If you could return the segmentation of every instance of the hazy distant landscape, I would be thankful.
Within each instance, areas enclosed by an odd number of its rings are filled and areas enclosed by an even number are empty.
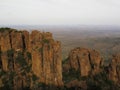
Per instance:
[[[12,26],[12,28],[16,28],[21,30],[25,29],[26,30],[32,31],[30,30],[39,30],[43,32],[43,31],[47,31],[53,33],[53,35],[54,39],[62,42],[62,51],[63,59],[67,57],[70,50],[76,47],[82,47],[94,49],[98,50],[107,61],[111,55],[119,52],[120,50],[120,29],[119,27],[107,26]]]

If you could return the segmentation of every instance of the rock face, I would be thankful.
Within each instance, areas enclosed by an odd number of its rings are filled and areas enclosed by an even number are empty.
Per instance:
[[[55,89],[56,90],[59,88],[57,87],[67,90],[67,89],[78,90],[118,90],[120,89],[118,85],[120,85],[120,54],[114,55],[109,66],[107,67],[101,67],[102,59],[98,51],[84,48],[76,48],[72,50],[71,51],[67,59],[63,64],[63,69],[62,71],[61,44],[59,41],[54,41],[51,33],[47,32],[42,32],[35,30],[30,33],[27,31],[18,31],[13,29],[7,28],[4,29],[0,29],[0,90],[51,90]],[[115,84],[111,84],[111,80],[115,82]],[[64,80],[64,84],[63,86],[63,82]]]
[[[33,31],[30,36],[30,51],[32,55],[32,69],[35,75],[38,75],[36,76],[40,77],[40,81],[41,81],[46,84],[51,84],[59,86],[63,85],[62,84],[62,70],[61,66],[62,68],[61,62],[62,58],[61,60],[61,46],[60,42],[56,41],[55,42],[52,38],[52,34],[48,32],[47,33],[43,33],[43,34],[37,31]]]
[[[70,51],[69,56],[63,63],[63,76],[64,84],[68,89],[81,90],[118,90],[120,89],[118,85],[117,85],[120,81],[120,55],[117,55],[113,58],[111,63],[109,67],[109,74],[108,72],[108,68],[107,66],[103,66],[103,61],[99,53],[100,52],[98,52],[94,50],[83,48],[76,48]],[[113,82],[113,81],[117,83],[115,85]]]
[[[58,41],[54,41],[52,37],[52,34],[48,32],[32,31],[29,35],[29,32],[27,31],[18,31],[10,29],[6,30],[6,29],[2,31],[0,31],[0,67],[2,71],[7,73],[6,75],[10,73],[14,74],[16,75],[11,77],[13,77],[12,83],[14,88],[14,90],[21,90],[26,87],[29,87],[34,88],[34,84],[36,84],[35,80],[37,80],[37,82],[46,84],[47,85],[63,86],[62,79],[62,68],[61,47],[61,43]],[[1,75],[0,79],[5,78],[5,74],[3,78]],[[8,76],[10,76],[9,74]]]
[[[109,79],[115,82],[115,83],[120,85],[120,52],[119,54],[113,55],[112,61],[111,62],[109,66]]]
[[[72,50],[69,54],[68,61],[66,65],[63,66],[68,68],[66,69],[71,69],[69,68],[74,69],[77,71],[79,71],[81,76],[87,76],[92,74],[93,75],[94,75],[100,72],[101,71],[100,67],[101,65],[102,59],[100,55],[97,51],[84,48],[76,48]]]

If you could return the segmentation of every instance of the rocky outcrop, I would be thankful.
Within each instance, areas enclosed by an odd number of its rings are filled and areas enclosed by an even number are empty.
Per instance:
[[[103,61],[99,53],[99,52],[90,49],[82,48],[79,47],[72,50],[71,51],[69,54],[69,56],[63,63],[63,76],[64,84],[68,89],[83,90],[118,90],[120,89],[118,85],[117,84],[119,83],[120,79],[119,80],[120,75],[119,70],[120,72],[119,67],[120,63],[119,61],[120,57],[119,57],[120,55],[114,56],[114,57],[109,67],[105,66],[103,66]],[[117,83],[116,84],[114,83],[113,82],[113,81]]]
[[[100,67],[101,65],[102,59],[99,53],[98,51],[97,53],[97,51],[84,48],[76,48],[72,50],[71,51],[69,54],[68,60],[66,65],[64,65],[65,69],[64,67],[65,70],[67,67],[68,71],[70,69],[76,69],[74,70],[79,71],[81,76],[88,76],[92,74],[93,75],[94,75],[100,72],[101,71]]]
[[[49,85],[50,84],[56,85],[57,86],[61,86],[62,84],[62,73],[61,75],[62,70],[61,65],[62,67],[61,59],[62,61],[61,56],[61,46],[60,42],[56,41],[55,42],[52,38],[52,34],[48,32],[46,33],[41,33],[37,31],[33,31],[31,34],[30,39],[30,51],[32,55],[32,69],[35,75],[38,75],[36,76],[40,77],[40,81]]]
[[[68,89],[77,90],[119,90],[120,88],[117,86],[120,85],[120,54],[114,55],[112,60],[108,67],[107,66],[103,67],[102,64],[103,61],[98,51],[84,48],[76,48],[72,50],[69,54],[68,58],[64,61],[63,62],[63,70],[62,68],[61,47],[61,43],[58,41],[54,41],[51,33],[49,32],[42,32],[35,30],[30,33],[27,31],[18,31],[14,29],[7,28],[3,28],[1,29],[0,30],[0,90],[54,90],[61,89],[70,90]],[[112,82],[113,80],[115,84]]]
[[[37,84],[43,83],[47,85],[61,86],[63,85],[62,80],[62,68],[61,47],[61,43],[58,41],[54,41],[52,37],[52,34],[48,32],[43,32],[37,31],[35,30],[30,33],[27,31],[19,31],[7,28],[0,31],[0,67],[2,71],[3,72],[7,73],[6,75],[11,76],[9,74],[11,73],[13,74],[14,72],[14,76],[12,76],[9,79],[12,77],[13,77],[12,81],[11,81],[14,88],[14,90],[21,90],[26,87],[34,88],[34,86],[39,85]],[[0,77],[2,78],[1,79],[6,77],[4,75]]]
[[[111,62],[108,68],[109,68],[109,79],[113,81],[117,84],[120,85],[120,52],[119,54],[113,55],[112,61]]]

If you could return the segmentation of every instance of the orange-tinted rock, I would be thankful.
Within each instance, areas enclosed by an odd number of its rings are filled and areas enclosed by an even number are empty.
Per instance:
[[[22,33],[20,32],[14,31],[12,32],[11,33],[11,39],[12,49],[14,49],[16,51],[23,51],[24,48],[23,43]]]
[[[99,52],[94,50],[91,50],[90,53],[90,60],[92,67],[92,74],[96,74],[100,72],[101,70],[101,68],[100,68],[102,64],[102,59]]]
[[[55,74],[54,78],[55,84],[56,85],[61,86],[63,84],[62,81],[62,66],[61,68],[62,64],[62,61],[61,63],[62,58],[61,49],[61,43],[57,41],[55,43],[54,41],[53,48],[53,53],[54,51],[53,56],[53,66],[54,64],[53,69],[54,70],[53,75]]]
[[[4,55],[3,53],[1,57],[2,61],[2,68],[4,71],[8,71],[9,70],[8,67],[8,58],[5,52]]]
[[[2,67],[3,71],[11,72],[9,71],[15,72],[16,75],[13,80],[14,90],[24,89],[22,88],[25,87],[26,87],[28,82],[27,80],[27,76],[30,76],[31,81],[32,80],[32,76],[33,74],[39,78],[37,81],[41,83],[43,83],[47,85],[52,85],[59,86],[63,85],[62,78],[62,68],[61,47],[61,43],[57,41],[54,41],[52,37],[52,34],[48,32],[41,32],[36,30],[31,32],[31,34],[30,35],[28,31],[20,31],[10,30],[12,31],[7,31],[0,33],[0,49],[2,53],[1,56]],[[30,65],[32,66],[30,72],[27,73],[25,64],[24,62],[27,62],[28,67]],[[33,81],[32,81],[28,83],[30,84],[32,84],[28,87],[33,87]],[[27,54],[29,54],[29,60],[27,55]],[[10,55],[9,57],[8,52],[8,50]],[[20,64],[22,63],[23,65]],[[9,59],[11,60],[8,60]],[[13,68],[10,68],[11,67]]]
[[[99,73],[100,72],[100,68],[101,62],[102,60],[100,55],[97,51],[83,48],[76,48],[72,50],[69,55],[68,60],[68,64],[70,64],[70,68],[72,68],[76,70],[80,70],[80,75],[83,76],[87,76],[91,74],[94,74],[92,75]]]
[[[46,83],[48,85],[50,84],[59,86],[62,85],[62,70],[61,59],[62,61],[61,54],[61,47],[59,42],[57,42],[53,41],[51,33],[41,33],[37,31],[33,31],[31,34],[30,39],[31,50],[32,56],[32,69],[35,75],[36,75],[40,78],[40,82]]]
[[[35,75],[42,78],[40,79],[43,80],[43,78],[41,76],[43,72],[42,69],[42,56],[40,52],[41,49],[42,51],[42,42],[41,44],[42,38],[42,34],[38,31],[32,31],[32,33],[30,35],[30,49],[29,49],[32,55],[32,69]]]
[[[120,54],[115,54],[117,55],[114,55],[110,64],[109,69],[109,79],[115,82],[115,83],[120,85]]]
[[[5,33],[0,33],[0,42],[1,50],[2,52],[6,52],[6,51],[11,49],[10,36],[9,32],[3,32]]]
[[[0,46],[1,52],[0,50],[1,54],[1,58],[2,68],[4,71],[8,71],[8,60],[7,53],[6,52],[11,49],[10,36],[9,32],[3,32],[5,33],[0,33]]]

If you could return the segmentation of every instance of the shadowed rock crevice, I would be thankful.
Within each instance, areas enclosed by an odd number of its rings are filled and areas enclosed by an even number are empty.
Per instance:
[[[9,35],[10,43],[11,49],[12,47],[12,42],[11,33],[9,31]]]
[[[22,33],[22,38],[23,46],[23,50],[26,50],[26,45],[25,41],[25,37]]]
[[[0,69],[2,69],[2,60],[1,56],[2,54],[1,49],[1,45],[0,47]]]

